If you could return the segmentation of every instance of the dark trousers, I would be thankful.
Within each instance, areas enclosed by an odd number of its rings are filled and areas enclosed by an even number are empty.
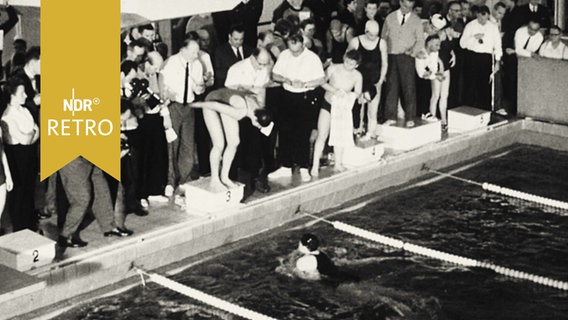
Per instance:
[[[193,168],[194,163],[195,141],[194,137],[195,121],[194,109],[176,102],[169,104],[169,109],[172,123],[172,127],[177,135],[177,139],[169,144],[168,149],[168,157],[169,161],[168,172],[168,185],[176,186],[191,181],[190,174]]]
[[[203,117],[203,111],[200,109],[195,109],[195,137],[196,149],[199,166],[199,171],[200,175],[205,176],[211,172],[209,155],[212,147],[211,139]]]
[[[125,213],[133,212],[140,208],[140,198],[139,191],[140,181],[139,176],[138,155],[135,149],[131,149],[129,154],[121,158],[121,183],[123,191],[123,202]]]
[[[420,116],[429,112],[430,99],[432,94],[431,85],[431,80],[427,79],[423,79],[416,76],[416,89],[417,109],[416,116]],[[433,116],[437,116],[434,113]]]
[[[266,104],[265,108],[272,114],[274,125],[273,129],[269,136],[261,135],[260,141],[261,139],[262,161],[263,165],[261,173],[261,177],[266,178],[267,174],[275,170],[279,166],[276,155],[276,146],[278,138],[279,114],[280,103],[284,90],[281,86],[276,87],[270,87],[266,89]]]
[[[450,83],[448,101],[448,110],[463,105],[463,71],[465,50],[456,48],[455,50],[455,56],[456,62],[454,66],[450,70]],[[459,46],[459,42],[457,45]]]
[[[114,216],[108,183],[102,171],[91,163],[84,159],[79,157],[72,161],[60,170],[59,173],[65,193],[70,205],[68,210],[63,228],[61,232],[61,236],[68,237],[74,234],[78,229],[89,207],[91,207],[94,215],[102,231],[107,232],[111,230],[114,226]]]
[[[294,93],[284,90],[280,107],[278,112],[280,121],[279,128],[279,145],[278,156],[280,161],[283,166],[290,167],[297,165],[302,168],[308,168],[310,160],[310,142],[309,140],[312,129],[316,126],[316,115],[319,110],[319,106],[312,103],[311,96],[312,92],[300,93]]]
[[[34,212],[34,203],[35,185],[38,172],[37,145],[19,145],[5,145],[5,151],[13,181],[13,190],[8,194],[7,201],[7,207],[11,220],[14,232],[22,230],[26,228],[36,232],[38,225],[38,217]]]
[[[403,54],[388,54],[388,68],[386,85],[386,106],[385,115],[388,120],[397,120],[397,114],[398,99],[401,98],[401,103],[405,113],[406,120],[409,121],[415,119],[416,109],[416,80],[415,61],[413,57]]]
[[[491,84],[489,80],[492,70],[492,58],[491,54],[479,53],[467,50],[465,54],[464,69],[464,104],[486,110],[491,111]]]
[[[509,114],[514,115],[517,113],[517,97],[518,63],[518,59],[515,53],[510,55],[506,54],[503,57],[503,98],[506,109]]]

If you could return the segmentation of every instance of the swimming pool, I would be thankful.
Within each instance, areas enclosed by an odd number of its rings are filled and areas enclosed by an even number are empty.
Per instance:
[[[323,222],[312,224],[306,219],[246,240],[234,250],[215,256],[170,278],[189,286],[278,319],[380,319],[385,316],[396,319],[561,319],[568,311],[566,292],[499,275],[486,269],[461,267],[394,249],[344,233]],[[568,280],[567,219],[550,208],[485,192],[477,186],[448,179],[430,179],[388,194],[381,192],[372,196],[376,199],[363,207],[360,199],[345,205],[353,208],[331,218],[378,233],[427,247],[561,280]],[[499,156],[489,158],[456,174],[472,180],[491,183],[568,202],[568,153],[539,147],[515,146]],[[118,295],[91,302],[61,315],[56,319],[234,319],[231,315],[194,301],[151,282],[145,289],[140,286]],[[275,272],[279,259],[295,248],[300,237],[305,231],[316,234],[321,238],[323,248],[343,269],[360,276],[360,282],[333,283],[329,281],[311,282],[294,278]]]

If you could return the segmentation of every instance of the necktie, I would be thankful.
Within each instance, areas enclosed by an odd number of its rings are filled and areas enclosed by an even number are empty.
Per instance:
[[[242,60],[243,58],[240,52],[239,48],[236,48],[236,55],[238,60]]]
[[[404,25],[405,21],[405,16],[407,15],[403,14],[401,25],[401,26]]]
[[[528,37],[526,42],[525,43],[523,47],[523,49],[527,49],[529,42],[532,36],[530,34],[529,37]]]
[[[185,81],[184,86],[183,101],[183,105],[187,105],[188,92],[189,88],[189,63],[186,63],[185,72]]]

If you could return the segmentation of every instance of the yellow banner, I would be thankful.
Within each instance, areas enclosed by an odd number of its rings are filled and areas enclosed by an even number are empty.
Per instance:
[[[82,156],[115,178],[120,178],[120,62],[120,1],[114,0],[80,1],[74,0],[41,1],[41,41],[42,61],[40,141],[41,149],[41,179],[43,180],[77,157]]]

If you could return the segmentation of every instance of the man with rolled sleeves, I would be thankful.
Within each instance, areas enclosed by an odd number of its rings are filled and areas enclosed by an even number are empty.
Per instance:
[[[493,72],[498,72],[502,53],[502,42],[499,30],[497,25],[489,20],[490,16],[489,8],[486,6],[481,6],[478,10],[476,19],[467,24],[460,40],[460,46],[465,49],[464,70],[464,103],[467,105],[490,111],[492,103],[492,98],[490,77]]]
[[[396,122],[398,101],[400,97],[405,114],[406,126],[412,128],[415,124],[414,120],[416,116],[416,91],[415,58],[423,59],[426,56],[422,50],[424,47],[424,33],[422,23],[419,17],[413,13],[414,0],[400,0],[400,9],[389,14],[385,20],[381,36],[387,42],[388,62],[388,67],[386,84],[386,111],[387,125]]]
[[[168,59],[160,72],[160,85],[161,97],[165,100],[170,100],[169,111],[172,123],[172,128],[178,137],[168,145],[168,156],[169,160],[167,185],[165,192],[165,196],[172,196],[176,187],[192,180],[190,173],[194,165],[194,159],[193,154],[195,150],[194,132],[195,128],[195,114],[193,108],[186,105],[194,101],[195,97],[194,91],[203,92],[204,87],[203,70],[198,58],[200,48],[197,40],[187,38],[179,52]]]

